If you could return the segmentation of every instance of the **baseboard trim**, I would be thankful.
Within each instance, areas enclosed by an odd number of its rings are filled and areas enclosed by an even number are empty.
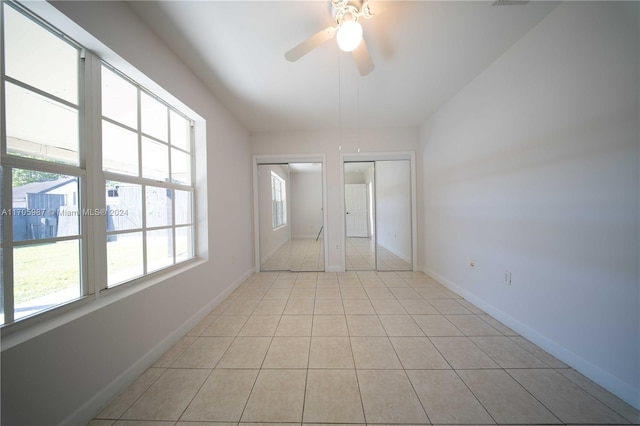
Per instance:
[[[379,245],[390,252],[394,255],[398,257],[402,260],[408,263],[412,263],[412,259],[409,257],[401,253],[397,250],[386,246],[380,243],[379,244]]]
[[[471,293],[439,274],[425,267],[423,272],[475,305],[493,317],[552,355],[637,409],[640,409],[640,391],[607,372],[556,342],[550,339],[499,309]]]
[[[150,367],[170,348],[195,326],[220,303],[224,300],[241,284],[255,272],[253,267],[244,273],[217,296],[167,336],[145,355],[139,359],[101,390],[63,420],[59,425],[80,424],[86,424],[92,420],[96,414],[102,409],[114,398]]]

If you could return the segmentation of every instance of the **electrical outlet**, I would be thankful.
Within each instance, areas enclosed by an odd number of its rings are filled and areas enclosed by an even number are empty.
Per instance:
[[[511,272],[509,271],[505,271],[504,274],[504,281],[505,285],[506,285],[510,286],[511,284],[512,277],[511,276]]]
[[[476,267],[475,266],[475,260],[470,260],[469,266],[472,268]]]

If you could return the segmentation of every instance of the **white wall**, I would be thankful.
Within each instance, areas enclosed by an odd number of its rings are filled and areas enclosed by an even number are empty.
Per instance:
[[[322,172],[319,168],[316,172],[291,173],[290,177],[291,181],[291,195],[290,199],[291,207],[291,234],[293,239],[312,238],[316,238],[323,224],[323,213],[322,209],[323,197]]]
[[[375,196],[377,223],[377,243],[395,255],[407,262],[412,263],[411,196],[411,173],[409,160],[397,160],[393,161],[375,161],[375,177],[376,181]]]
[[[342,168],[340,153],[355,153],[359,146],[362,153],[373,152],[417,151],[419,143],[419,132],[417,128],[399,128],[389,129],[360,130],[358,143],[357,131],[343,130],[341,139],[339,130],[251,133],[251,150],[254,155],[304,154],[326,154],[327,198],[327,208],[328,223],[325,232],[325,243],[328,244],[327,271],[344,271],[344,266],[342,225],[344,221],[344,215],[342,211],[341,190]],[[341,145],[342,151],[338,150]]]
[[[421,129],[424,179],[424,269],[547,350],[639,408],[640,346],[639,311],[639,69],[638,3],[572,2],[563,3],[437,112]],[[512,271],[512,285],[504,286],[503,271]],[[476,268],[469,268],[470,259],[475,259]]]
[[[125,385],[144,370],[208,310],[218,297],[250,272],[253,266],[252,221],[250,191],[252,180],[248,133],[177,58],[129,9],[123,2],[55,2],[55,6],[109,47],[203,117],[207,125],[206,154],[197,157],[197,168],[207,167],[208,180],[196,183],[203,190],[199,198],[198,223],[202,223],[197,237],[208,242],[208,251],[201,252],[208,260],[191,269],[123,298],[114,293],[75,311],[85,314],[63,316],[53,328],[2,351],[2,424],[84,424]],[[99,53],[114,56],[107,49],[96,47]],[[98,309],[85,308],[97,304],[102,307]],[[44,2],[39,7],[53,9]],[[65,17],[57,17],[56,22],[63,22]],[[43,18],[49,19],[48,11]]]
[[[259,204],[260,250],[261,264],[275,254],[280,248],[290,240],[291,236],[291,204],[289,193],[291,189],[288,166],[284,165],[258,165]],[[273,230],[272,199],[271,174],[273,172],[285,181],[285,187],[286,225]]]

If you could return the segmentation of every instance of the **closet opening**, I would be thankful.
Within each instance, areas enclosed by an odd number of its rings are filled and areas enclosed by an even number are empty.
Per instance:
[[[357,271],[396,271],[413,270],[414,245],[413,226],[413,195],[411,161],[407,159],[398,160],[344,161],[345,269]]]
[[[322,162],[299,162],[277,163],[257,163],[258,227],[258,255],[260,271],[325,271],[324,226],[324,195]]]

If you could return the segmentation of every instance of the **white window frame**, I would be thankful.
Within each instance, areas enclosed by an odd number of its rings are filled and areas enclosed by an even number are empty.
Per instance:
[[[12,208],[12,179],[13,169],[23,169],[72,176],[78,178],[79,206],[81,212],[88,204],[87,185],[91,183],[87,170],[87,145],[84,131],[87,127],[87,119],[86,106],[90,99],[84,96],[84,88],[88,72],[85,59],[85,52],[81,45],[66,37],[38,18],[27,9],[13,2],[3,2],[0,6],[0,22],[4,22],[4,7],[10,7],[47,31],[53,36],[57,36],[78,51],[78,105],[74,104],[6,75],[4,60],[4,32],[0,33],[0,100],[2,112],[0,130],[0,164],[2,168],[2,208]],[[5,81],[36,93],[41,96],[74,109],[78,111],[79,140],[78,149],[78,166],[70,165],[12,155],[7,153],[6,114],[4,90]],[[4,316],[4,327],[15,323],[13,252],[14,248],[41,243],[51,243],[76,240],[79,242],[80,274],[79,291],[81,298],[92,294],[88,278],[90,271],[88,259],[89,234],[86,220],[79,214],[79,232],[77,236],[55,237],[45,239],[13,241],[13,218],[10,214],[2,217],[3,232],[2,247],[3,257],[2,262],[3,274],[2,301]],[[17,321],[29,319],[30,315]]]
[[[142,278],[182,264],[195,258],[195,237],[196,233],[194,216],[196,195],[195,188],[195,164],[194,121],[190,118],[114,67],[103,61],[101,66],[110,70],[136,87],[137,91],[137,114],[138,124],[136,129],[127,126],[117,121],[101,115],[101,119],[111,124],[136,133],[138,141],[138,161],[137,168],[138,176],[134,176],[110,171],[103,171],[104,179],[103,191],[106,195],[107,181],[115,181],[140,185],[142,194],[142,224],[140,228],[107,232],[105,236],[142,233],[143,254],[142,252],[143,270],[142,275],[111,285],[107,284],[103,289],[111,289],[123,285],[136,282]],[[170,145],[170,138],[165,142],[153,136],[143,132],[141,121],[141,97],[142,93],[149,95],[167,107],[167,122],[170,127],[170,115],[172,110],[188,121],[190,126],[189,145],[189,151]],[[169,173],[171,177],[171,149],[176,149],[183,153],[189,154],[191,160],[190,175],[191,185],[176,183],[170,180],[166,182],[143,177],[142,172],[143,153],[142,146],[142,137],[167,146],[169,154]],[[147,226],[146,205],[145,201],[147,187],[155,187],[190,192],[192,202],[190,223],[177,225],[174,223],[162,226]],[[147,231],[155,231],[164,229],[172,231],[173,257],[173,264],[157,270],[149,271],[147,255]],[[176,229],[192,227],[193,231],[190,241],[192,257],[177,263],[176,254]],[[175,221],[176,214],[175,205],[175,197],[171,197],[171,213],[172,221]]]
[[[272,208],[272,229],[277,230],[287,225],[287,216],[286,211],[287,207],[286,202],[286,181],[273,171],[271,171]]]
[[[102,172],[101,110],[100,92],[101,88],[100,75],[103,59],[115,60],[128,72],[142,76],[146,85],[152,88],[146,92],[156,91],[167,94],[165,90],[122,60],[48,4],[36,2],[27,6],[8,0],[1,3],[12,7],[52,33],[80,49],[79,97],[78,101],[79,121],[79,165],[75,166],[25,158],[6,154],[6,126],[4,96],[4,31],[0,31],[0,161],[5,177],[14,168],[22,168],[79,177],[79,209],[106,210],[105,181],[110,178]],[[196,154],[196,144],[200,155],[206,152],[206,122],[194,113],[197,118],[197,124],[191,128],[191,169],[192,219],[188,226],[193,226],[192,259],[140,276],[114,288],[107,288],[106,229],[106,217],[80,217],[80,235],[67,238],[81,240],[80,260],[81,294],[78,298],[13,322],[13,259],[10,250],[3,250],[3,273],[5,277],[4,289],[0,294],[5,307],[5,322],[1,324],[3,349],[11,347],[20,341],[60,324],[60,320],[50,321],[63,314],[70,314],[65,321],[71,320],[81,312],[88,312],[107,303],[101,296],[116,291],[120,298],[159,282],[187,268],[192,267],[207,259],[207,239],[200,242],[197,237],[199,228],[207,229],[206,218],[201,219],[197,209],[198,199],[196,192],[196,162],[202,169],[199,178],[207,175],[203,163]],[[56,27],[37,16],[53,17],[55,23],[77,35],[103,54],[105,58],[99,57]],[[34,242],[13,242],[11,219],[3,221],[3,249]],[[3,206],[12,205],[12,188],[11,179],[2,179]],[[188,118],[190,109],[170,95],[166,95],[177,106],[169,105],[175,111]],[[4,22],[3,10],[0,6],[0,22]],[[173,188],[186,189],[179,184],[171,184]],[[115,180],[126,181],[119,174]],[[159,186],[157,181],[151,181],[152,186]],[[173,224],[174,229],[182,226]],[[112,302],[118,299],[110,298]]]

